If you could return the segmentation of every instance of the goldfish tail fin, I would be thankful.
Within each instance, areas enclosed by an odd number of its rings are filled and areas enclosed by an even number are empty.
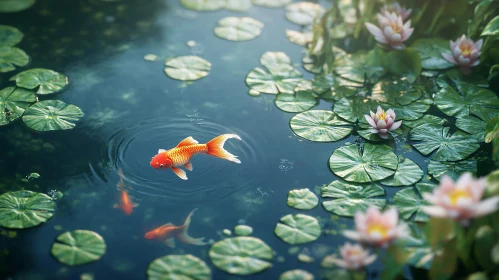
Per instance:
[[[225,134],[218,136],[206,143],[208,149],[207,154],[214,156],[234,162],[238,163],[242,162],[234,155],[230,153],[223,148],[224,144],[227,139],[234,138],[241,140],[241,139],[238,135],[234,134]]]
[[[194,208],[190,213],[186,219],[183,226],[183,230],[181,231],[177,237],[180,241],[190,244],[197,245],[204,245],[208,243],[203,242],[204,237],[202,238],[194,238],[189,236],[188,231],[189,226],[191,221],[191,218],[194,213],[197,209],[198,208]]]

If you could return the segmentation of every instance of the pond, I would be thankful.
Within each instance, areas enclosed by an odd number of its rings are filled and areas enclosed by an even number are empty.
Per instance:
[[[409,279],[446,278],[486,271],[490,277],[498,273],[493,264],[499,262],[499,225],[486,222],[497,218],[498,179],[495,169],[499,108],[496,53],[499,19],[494,23],[499,5],[458,1],[455,13],[424,1],[401,1],[410,11],[391,6],[395,16],[392,27],[405,43],[393,42],[376,33],[376,12],[390,1],[364,1],[212,0],[91,0],[71,1],[0,0],[0,177],[0,276],[5,279],[392,279],[399,274]],[[465,172],[488,179],[485,192],[484,181],[469,181],[489,203],[489,208],[479,213],[439,220],[426,208],[441,185],[463,178]],[[480,65],[463,66],[454,60],[448,41],[466,32],[475,39],[466,51],[473,56],[479,37],[486,39]],[[358,238],[372,256],[355,268],[342,265],[339,247]],[[348,231],[359,227],[359,215],[377,213],[381,208],[386,215],[369,228],[380,234],[374,243]],[[463,258],[467,251],[452,252],[444,245],[457,243],[477,253],[497,247],[489,259]],[[434,23],[443,17],[470,19],[469,27],[454,21],[446,25]],[[388,231],[384,219],[397,212],[399,228]],[[455,261],[449,271],[436,270],[444,255]],[[411,16],[415,32],[396,22]],[[451,199],[459,200],[469,194],[459,188]],[[352,254],[365,254],[357,248]]]

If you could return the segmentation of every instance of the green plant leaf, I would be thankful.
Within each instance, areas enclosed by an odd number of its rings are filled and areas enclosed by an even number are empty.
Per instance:
[[[494,262],[492,258],[491,249],[497,241],[497,235],[492,227],[488,225],[481,225],[478,229],[475,235],[473,252],[474,258],[479,262],[480,266],[487,270],[491,270],[495,268]]]
[[[428,124],[443,125],[446,121],[446,120],[436,116],[427,114],[422,117],[416,120],[405,120],[402,124],[410,128],[413,128],[423,124]]]
[[[304,52],[302,57],[302,61],[303,67],[306,71],[316,74],[317,74],[321,73],[323,69],[324,63],[319,60],[317,60],[317,57],[309,54],[309,52]]]
[[[279,280],[314,280],[314,275],[304,270],[298,269],[293,269],[295,270],[290,270],[282,273],[279,278]]]
[[[65,130],[74,128],[75,126],[74,122],[78,121],[84,114],[79,107],[56,100],[44,100],[36,103],[27,108],[22,118],[24,123],[30,128],[37,131]]]
[[[395,195],[393,200],[396,207],[399,212],[401,217],[408,220],[415,214],[414,220],[418,222],[426,222],[430,219],[427,214],[423,212],[422,208],[425,206],[430,205],[426,200],[421,198],[423,193],[427,192],[431,193],[437,185],[429,183],[418,183],[415,188],[408,188],[398,191]]]
[[[237,225],[234,229],[234,231],[235,235],[240,236],[246,236],[251,235],[252,231],[253,233],[253,228],[249,226],[245,225]]]
[[[286,36],[290,42],[291,42],[298,45],[304,46],[309,43],[312,42],[313,38],[313,34],[312,32],[304,31],[306,32],[301,32],[294,30],[286,30]]]
[[[39,87],[36,93],[42,95],[54,93],[58,92],[65,88],[68,83],[67,77],[57,72],[48,69],[36,68],[24,71],[10,78],[11,81],[15,81],[17,86],[29,89],[34,89]]]
[[[342,57],[335,60],[334,70],[337,75],[349,80],[360,83],[364,83],[366,77],[368,82],[373,84],[380,80],[385,73],[385,69],[382,64],[383,56],[382,50],[375,49],[367,53],[362,53],[360,52]]]
[[[24,67],[29,63],[30,59],[28,55],[22,50],[18,48],[14,47],[4,46],[0,46],[0,73],[10,72],[16,69],[15,65],[16,67]]]
[[[317,102],[312,92],[308,91],[299,91],[294,94],[284,93],[278,94],[275,101],[276,106],[280,109],[286,112],[301,112],[306,111],[310,109],[315,106]]]
[[[261,34],[261,31],[264,26],[261,22],[249,17],[226,17],[218,21],[219,26],[214,29],[214,33],[220,38],[232,41],[244,41],[251,40],[257,37]]]
[[[224,8],[226,4],[226,0],[180,0],[181,4],[186,8],[191,10],[202,11],[212,11]]]
[[[480,36],[494,36],[499,35],[499,16],[495,16],[484,28]]]
[[[435,280],[445,280],[451,278],[456,269],[457,263],[457,253],[456,244],[455,240],[451,240],[443,245],[442,252],[439,254],[435,254],[432,265],[429,272],[430,279]]]
[[[313,208],[317,206],[319,200],[315,194],[307,188],[303,189],[292,190],[288,193],[287,204],[289,206],[298,209],[304,210],[308,210]]]
[[[290,21],[296,24],[303,25],[312,25],[315,19],[321,17],[325,12],[324,8],[318,4],[310,2],[297,2],[299,3],[294,3],[286,6],[286,18]]]
[[[495,264],[499,264],[499,242],[498,242],[493,246],[491,254],[492,255],[492,259]]]
[[[431,268],[432,261],[435,253],[430,247],[426,238],[421,230],[414,223],[409,223],[410,234],[399,241],[401,244],[400,246],[404,247],[408,254],[408,258],[407,263],[412,266],[418,268],[422,268],[428,270]]]
[[[8,87],[0,90],[0,112],[3,112],[0,115],[0,126],[8,124],[22,116],[28,106],[29,107],[33,102],[38,101],[34,93],[30,91],[20,88]]]
[[[421,64],[423,69],[437,70],[450,68],[454,66],[454,65],[445,60],[441,54],[442,53],[451,53],[449,42],[450,41],[439,38],[423,38],[415,41],[411,46],[419,55],[421,59]]]
[[[225,8],[230,11],[235,11],[240,12],[249,10],[253,5],[251,0],[227,0],[226,2],[226,6]]]
[[[313,110],[298,114],[290,120],[290,126],[294,133],[301,137],[311,141],[322,142],[326,142],[337,141],[347,136],[351,133],[352,127],[349,123],[342,120],[331,111],[321,110]]]
[[[407,105],[419,99],[423,94],[423,89],[418,86],[413,86],[408,82],[404,80],[396,80],[394,81],[385,79],[381,81],[374,85],[372,89],[371,98],[380,102],[394,104]]]
[[[52,247],[51,252],[54,257],[60,262],[67,265],[72,266],[80,265],[99,260],[106,252],[106,245],[104,240],[100,235],[95,232],[87,230],[76,230],[63,233],[58,236]]]
[[[415,82],[421,73],[422,65],[421,59],[418,53],[412,49],[408,48],[402,51],[393,51],[388,53],[384,59],[384,65],[389,72],[396,76],[402,77],[407,79],[411,83]]]
[[[422,117],[428,110],[430,106],[429,100],[419,100],[412,103],[406,105],[392,104],[386,104],[387,107],[393,109],[396,114],[396,120],[416,120]]]
[[[487,175],[486,179],[487,181],[486,182],[485,197],[491,197],[497,195],[499,195],[499,170],[495,170]]]
[[[486,127],[486,122],[478,118],[471,116],[464,116],[457,119],[455,124],[457,128],[458,128],[466,132],[479,142],[483,142],[484,140],[485,131]]]
[[[340,117],[350,122],[355,122],[360,119],[361,120],[365,119],[364,115],[369,115],[370,110],[376,110],[378,103],[372,100],[357,96],[352,97],[354,98],[342,98],[337,101],[334,105],[333,109],[336,114]]]
[[[485,133],[484,137],[485,143],[489,143],[498,138],[499,136],[499,115],[498,115],[493,118],[489,120],[488,121],[485,128]]]
[[[396,171],[392,177],[388,177],[380,182],[384,185],[391,186],[409,186],[417,182],[421,179],[424,174],[419,165],[410,159],[406,158],[399,158],[399,163]]]
[[[204,59],[196,56],[181,56],[167,60],[165,64],[166,68],[164,70],[169,77],[173,79],[185,81],[191,81],[200,79],[207,76],[211,69],[211,63]]]
[[[352,82],[342,78],[334,76],[330,74],[321,74],[315,76],[312,82],[312,87],[315,92],[319,94],[321,98],[330,101],[335,101],[340,99],[344,97],[350,97],[355,94],[357,89],[363,86],[362,84],[356,82]]]
[[[300,214],[296,214],[294,215],[290,214],[281,218],[279,223],[275,226],[274,232],[281,240],[292,245],[302,244],[311,242],[316,240],[320,236],[321,232],[321,228],[317,219],[311,216]]]
[[[44,194],[25,190],[25,191],[8,192],[0,195],[0,226],[13,229],[20,229],[33,227],[45,222],[53,216],[56,206],[53,200],[48,196]]]
[[[34,4],[35,4],[35,0],[0,0],[0,13],[6,13],[19,12],[29,8]]]
[[[457,180],[462,173],[466,172],[470,172],[476,175],[477,169],[477,160],[466,160],[451,162],[438,161],[430,160],[428,167],[428,174],[432,175],[435,179],[439,181],[444,174],[450,177],[454,180]]]
[[[148,280],[211,280],[211,271],[204,261],[196,257],[189,254],[183,255],[169,255],[158,258],[149,264],[147,271]]]
[[[23,33],[18,29],[14,27],[5,25],[0,25],[0,46],[9,46],[9,47],[13,46],[17,44],[21,41],[23,37]]]
[[[460,83],[464,82],[484,88],[488,88],[488,82],[484,75],[473,72],[470,74],[464,74],[459,70],[454,68],[449,70],[444,73],[442,73],[437,77],[436,81],[438,86],[442,88],[448,87],[452,87],[457,86],[459,89]]]
[[[281,7],[288,4],[292,2],[292,0],[253,0],[253,4],[263,6],[269,8],[276,8]]]

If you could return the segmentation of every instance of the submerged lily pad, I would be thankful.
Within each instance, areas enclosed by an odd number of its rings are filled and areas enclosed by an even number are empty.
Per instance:
[[[381,183],[388,186],[409,186],[417,182],[421,179],[424,174],[419,165],[410,159],[406,158],[401,159],[399,158],[399,162],[397,170],[393,176],[383,180]]]
[[[261,22],[249,17],[227,17],[218,21],[219,27],[216,27],[214,31],[217,36],[224,39],[232,41],[245,41],[253,39],[260,35],[261,31],[264,26]]]
[[[314,19],[321,17],[325,12],[324,8],[318,4],[310,2],[299,2],[297,3],[291,4],[286,7],[286,18],[290,21],[297,24],[302,25],[311,25],[314,21]]]
[[[281,7],[288,4],[292,2],[292,0],[253,0],[253,4],[258,5],[264,6],[270,8],[276,8]]]
[[[407,188],[399,191],[394,195],[393,201],[401,217],[407,220],[409,220],[414,214],[415,216],[414,220],[418,222],[427,222],[429,219],[428,215],[421,209],[426,206],[431,204],[422,198],[422,194],[426,192],[430,193],[438,186],[434,184],[428,183],[418,183],[415,188]]]
[[[30,128],[37,131],[65,130],[74,128],[75,126],[74,122],[78,121],[80,117],[84,115],[80,108],[74,105],[65,103],[58,100],[46,100],[35,103],[26,110],[22,118],[24,123]]]
[[[17,44],[21,41],[23,37],[23,33],[18,29],[14,27],[5,25],[0,25],[0,46],[13,46]]]
[[[211,63],[204,59],[196,56],[181,56],[167,60],[165,64],[166,68],[164,70],[167,75],[171,78],[184,81],[191,81],[200,79],[207,76],[211,68]]]
[[[0,126],[5,125],[19,118],[31,104],[37,100],[35,95],[33,92],[20,88],[11,87],[7,87],[7,88],[0,90],[0,112],[3,112],[0,115]]]
[[[226,0],[180,0],[181,4],[186,8],[191,10],[202,11],[212,11],[220,9],[225,7],[226,3]]]
[[[435,70],[445,69],[453,67],[454,65],[445,60],[441,54],[442,53],[451,53],[449,46],[449,41],[439,38],[423,38],[415,41],[411,46],[419,55],[421,59],[422,68],[426,69]]]
[[[307,44],[313,40],[313,34],[314,33],[305,31],[306,32],[301,32],[293,30],[286,30],[286,36],[290,42],[303,46]]]
[[[14,66],[22,67],[26,66],[29,62],[29,56],[22,50],[18,48],[14,47],[4,46],[0,46],[0,73],[3,73],[15,70],[17,68]]]
[[[209,256],[214,265],[218,268],[229,273],[239,275],[250,275],[262,271],[271,267],[273,265],[269,262],[273,259],[273,252],[271,248],[261,240],[257,238],[244,236],[246,237],[227,238],[213,244],[209,251]]]
[[[330,169],[338,176],[346,180],[347,181],[360,183],[378,181],[386,178],[394,174],[398,165],[398,159],[391,148],[385,145],[377,145],[366,143],[363,147],[356,145],[343,146],[334,151],[329,160]]]
[[[20,229],[33,227],[45,222],[53,216],[56,206],[53,200],[48,196],[44,194],[25,190],[25,191],[8,192],[0,195],[0,226],[13,229]]]
[[[169,255],[158,258],[149,264],[147,271],[148,280],[211,280],[211,271],[204,261],[196,257],[189,254],[184,255]]]
[[[106,245],[103,238],[95,232],[87,230],[75,230],[63,233],[58,236],[52,247],[51,252],[54,257],[60,262],[67,265],[72,266],[80,265],[99,260],[106,252]]]
[[[349,123],[342,120],[330,111],[322,110],[313,110],[298,114],[290,120],[290,126],[293,132],[299,136],[311,141],[322,142],[326,142],[337,141],[345,137],[350,134],[352,127]]]
[[[277,107],[282,110],[286,112],[301,112],[306,111],[310,109],[315,106],[317,102],[315,98],[310,91],[299,91],[294,94],[282,93],[278,94],[275,102]]]
[[[453,180],[457,180],[462,173],[466,172],[470,172],[476,175],[477,169],[477,160],[465,160],[453,162],[446,162],[430,160],[428,167],[428,173],[433,176],[436,180],[440,181],[441,177],[445,175],[450,176]]]
[[[311,242],[315,240],[320,236],[321,232],[321,228],[317,219],[311,216],[300,214],[296,214],[294,215],[290,214],[281,218],[279,223],[275,226],[274,232],[281,240],[292,245],[302,244]]]
[[[342,98],[335,103],[333,109],[336,114],[340,117],[350,122],[355,122],[359,119],[364,120],[364,115],[369,114],[369,110],[374,110],[378,107],[378,103],[372,100],[361,97],[356,96],[352,98]]]
[[[304,270],[299,269],[295,269],[295,270],[286,271],[280,275],[279,280],[313,280],[314,278],[313,274],[310,273]]]
[[[39,87],[37,94],[49,94],[53,93],[58,92],[64,88],[68,83],[67,77],[59,73],[52,70],[40,68],[35,68],[24,71],[14,76],[9,80],[15,81],[17,86],[29,89],[34,89]]]
[[[288,206],[298,209],[304,210],[308,210],[313,208],[317,205],[319,200],[318,199],[316,195],[307,188],[303,189],[295,190],[291,190],[288,194],[288,197],[287,202]]]
[[[412,129],[409,135],[410,139],[417,142],[412,144],[416,149],[424,155],[428,155],[434,151],[432,159],[438,161],[456,161],[464,159],[476,151],[479,147],[478,142],[470,136],[467,136],[462,133],[456,132],[452,135],[449,131],[449,128],[433,124],[423,124]]]
[[[0,13],[6,13],[19,12],[29,8],[34,4],[35,4],[35,0],[0,0]]]
[[[382,209],[386,203],[386,198],[378,198],[385,195],[385,190],[380,186],[376,184],[362,185],[357,185],[351,184],[338,180],[336,180],[321,189],[321,194],[323,198],[336,198],[335,200],[325,201],[322,204],[326,210],[337,215],[346,216],[354,216],[357,211],[365,211],[370,205]]]

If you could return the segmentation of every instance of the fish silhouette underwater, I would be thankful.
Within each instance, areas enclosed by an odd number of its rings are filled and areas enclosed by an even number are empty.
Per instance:
[[[126,215],[130,215],[135,207],[138,207],[139,205],[138,203],[134,202],[136,200],[133,196],[129,195],[125,188],[131,188],[127,186],[126,186],[124,182],[124,177],[123,170],[119,167],[118,173],[120,180],[117,185],[118,188],[121,192],[120,196],[119,205],[118,203],[113,206],[115,208],[121,209]]]

